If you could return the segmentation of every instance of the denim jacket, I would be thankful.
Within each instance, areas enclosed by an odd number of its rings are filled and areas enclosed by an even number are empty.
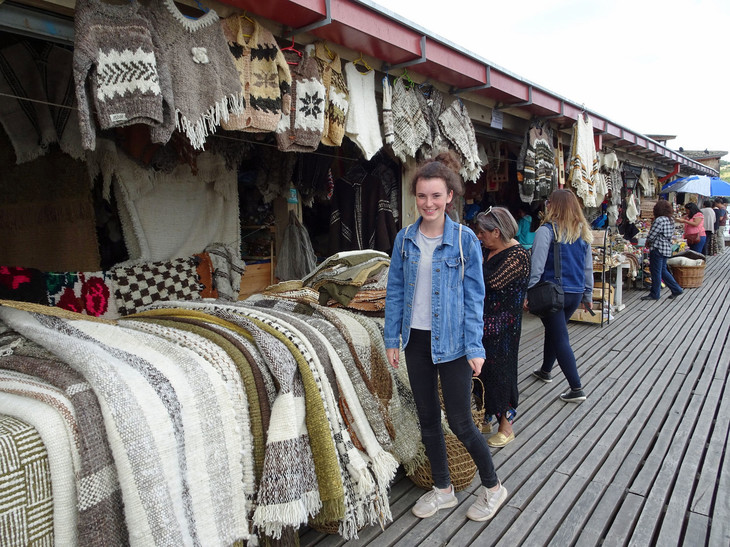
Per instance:
[[[446,216],[442,244],[434,251],[432,261],[432,313],[431,350],[434,363],[447,362],[466,355],[467,359],[486,356],[482,343],[485,288],[482,270],[482,253],[480,243],[471,229],[463,226],[461,232],[461,253],[459,242],[459,225]],[[422,220],[420,217],[415,224],[400,230],[395,239],[387,285],[384,336],[385,348],[399,348],[399,337],[404,348],[408,345],[413,305],[419,305],[413,302],[420,252],[416,242],[416,234]]]

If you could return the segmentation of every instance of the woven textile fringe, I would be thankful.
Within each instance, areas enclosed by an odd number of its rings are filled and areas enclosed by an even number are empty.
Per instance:
[[[0,218],[0,230],[17,230],[32,225],[38,225],[68,223],[79,221],[84,221],[94,218],[94,211],[91,202],[79,199],[59,199],[45,204],[33,203],[29,205],[20,204],[6,205],[2,207],[2,214]]]
[[[188,138],[195,149],[204,150],[205,146],[205,141],[209,134],[214,134],[221,121],[227,121],[229,118],[229,101],[234,113],[239,114],[243,112],[241,100],[235,96],[231,96],[219,100],[206,111],[197,120],[189,120],[180,110],[176,110],[176,129],[184,133]]]

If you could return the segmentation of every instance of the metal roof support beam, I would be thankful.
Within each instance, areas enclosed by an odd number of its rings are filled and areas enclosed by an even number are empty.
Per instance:
[[[332,20],[331,4],[331,0],[325,0],[325,18],[300,28],[289,30],[283,34],[283,38],[293,38],[295,35],[308,32],[315,29],[331,24]]]
[[[35,38],[42,38],[57,43],[74,44],[74,26],[72,20],[32,9],[0,2],[0,30],[7,30],[11,32]]]
[[[526,101],[515,103],[507,104],[500,106],[496,106],[492,109],[497,110],[502,110],[517,107],[528,106],[533,104],[533,99],[532,94],[533,90],[533,86],[529,84],[528,89],[528,98]]]
[[[423,63],[427,61],[426,54],[426,35],[422,35],[420,41],[421,56],[418,58],[400,63],[393,65],[383,64],[381,70],[386,72],[395,69],[405,68],[414,65]]]
[[[461,93],[465,93],[479,90],[486,89],[491,87],[491,65],[485,65],[486,73],[486,82],[487,83],[471,87],[463,88],[452,88],[450,91],[451,94],[457,95]]]
[[[560,104],[560,112],[556,114],[546,116],[542,117],[543,120],[547,120],[552,119],[563,117],[565,116],[564,110],[565,106],[565,101],[561,99]]]

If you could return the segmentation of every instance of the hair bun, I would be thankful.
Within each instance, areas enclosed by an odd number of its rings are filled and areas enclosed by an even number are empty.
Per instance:
[[[460,173],[462,167],[460,159],[456,152],[450,149],[443,149],[432,159],[435,161],[439,161],[447,167],[456,173]]]

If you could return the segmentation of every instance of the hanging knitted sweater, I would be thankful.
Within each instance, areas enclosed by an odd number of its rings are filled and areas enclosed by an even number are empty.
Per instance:
[[[421,88],[416,94],[425,119],[430,131],[430,137],[426,139],[419,152],[423,157],[428,158],[432,157],[438,154],[439,150],[448,145],[442,134],[438,123],[438,119],[446,108],[446,104],[441,92],[430,84]]]
[[[175,110],[174,122],[153,130],[153,137],[163,138],[166,143],[175,127],[186,135],[195,149],[203,149],[207,136],[215,131],[221,120],[227,120],[230,112],[239,113],[243,112],[241,83],[222,30],[217,13],[211,9],[199,19],[189,19],[181,13],[172,0],[161,0],[140,8],[140,12],[148,18],[154,31],[153,38],[158,46],[157,56],[168,66],[170,71]]]
[[[520,197],[523,202],[530,203],[536,199],[546,199],[556,187],[554,158],[555,158],[552,142],[553,138],[551,129],[543,123],[533,122],[527,132],[519,155],[517,167],[523,171],[523,180],[519,185]]]
[[[383,147],[383,139],[380,128],[375,97],[374,78],[374,70],[362,74],[353,63],[346,63],[345,70],[350,96],[350,104],[347,115],[345,128],[346,134],[362,151],[365,159],[369,160]]]
[[[590,118],[580,114],[573,127],[573,133],[569,166],[568,182],[575,190],[577,194],[583,201],[584,207],[596,207],[599,203],[596,193],[596,179],[598,172],[598,162],[593,135],[593,126]]]
[[[395,154],[401,161],[406,162],[408,157],[415,158],[416,152],[430,137],[430,131],[419,104],[415,91],[406,87],[402,79],[398,78],[394,83],[392,101],[392,110],[394,131],[392,147]]]
[[[97,0],[79,0],[76,4],[73,68],[83,148],[94,151],[96,145],[95,118],[102,129],[141,123],[153,126],[172,125],[173,97],[169,74],[165,65],[160,63],[155,50],[149,21],[138,13],[140,6],[137,2],[115,5]],[[155,133],[155,142],[166,142],[170,134]]]
[[[289,99],[283,98],[284,102],[289,102],[290,108],[281,118],[276,130],[276,135],[279,151],[312,152],[316,150],[323,135],[325,120],[325,88],[319,75],[317,64],[311,56],[306,54],[300,59],[294,51],[285,51],[285,60],[299,63],[291,66],[292,81]]]
[[[242,130],[248,132],[274,132],[284,111],[289,112],[291,77],[289,67],[271,32],[256,21],[244,16],[234,15],[221,21],[221,25],[237,70],[243,90],[243,113],[231,115],[227,121],[223,121],[222,128],[229,130]],[[287,99],[286,105],[282,101],[283,97]]]
[[[342,63],[339,55],[329,51],[324,42],[317,42],[314,46],[314,58],[318,65],[321,78],[326,90],[324,130],[321,141],[325,146],[340,146],[345,133],[345,121],[349,105],[349,93],[342,70]]]
[[[461,100],[457,99],[439,116],[438,121],[443,135],[453,146],[462,158],[462,168],[460,172],[465,181],[476,181],[481,173],[482,165],[478,150],[474,128],[465,105]]]

